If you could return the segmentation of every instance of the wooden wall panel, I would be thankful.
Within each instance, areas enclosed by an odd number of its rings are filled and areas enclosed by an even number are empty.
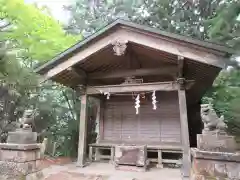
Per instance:
[[[157,110],[153,110],[152,107],[151,93],[146,96],[145,100],[142,100],[139,114],[137,116],[134,107],[135,106],[134,101],[131,96],[113,96],[108,100],[105,101],[104,118],[104,135],[103,139],[108,141],[129,142],[147,142],[151,143],[158,142],[175,142],[179,143],[181,142],[179,109],[178,102],[177,92],[157,92]]]

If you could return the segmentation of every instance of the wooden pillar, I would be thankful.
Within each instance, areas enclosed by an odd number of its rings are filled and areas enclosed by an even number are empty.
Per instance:
[[[99,141],[103,140],[104,138],[104,115],[105,101],[102,97],[100,100],[100,114],[99,129]]]
[[[158,150],[158,162],[157,167],[159,168],[163,168],[162,157],[162,150]]]
[[[79,132],[78,152],[77,166],[82,167],[86,166],[85,165],[86,147],[87,144],[86,143],[87,125],[87,108],[88,110],[87,103],[87,94],[83,94],[82,96],[81,94],[81,104],[80,115]]]
[[[110,151],[111,151],[110,163],[113,164],[114,164],[115,151],[115,147],[111,147]]]
[[[96,139],[96,143],[99,143],[101,137],[102,137],[101,131],[102,121],[101,123],[102,119],[101,117],[102,111],[102,104],[101,97],[97,97],[99,98],[95,98],[97,108],[96,117],[96,124],[95,131],[97,135]],[[99,159],[100,153],[98,148],[96,147],[95,146],[94,159],[96,161],[100,160]]]
[[[191,164],[190,156],[190,152],[189,135],[188,123],[187,110],[186,97],[186,93],[184,88],[180,83],[179,86],[178,92],[179,104],[180,115],[181,133],[181,137],[183,149],[183,165],[182,172],[184,177],[189,177],[190,173],[190,162]]]
[[[96,139],[96,143],[98,143],[100,139],[100,127],[101,113],[101,99],[99,98],[95,98],[96,106],[97,106],[96,119],[96,124],[95,131],[97,135]]]
[[[91,145],[89,148],[89,161],[92,162],[93,160],[93,147]]]

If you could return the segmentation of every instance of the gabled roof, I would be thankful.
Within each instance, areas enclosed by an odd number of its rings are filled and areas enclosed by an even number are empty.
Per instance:
[[[47,71],[59,64],[65,61],[74,54],[91,42],[92,42],[97,38],[117,27],[127,27],[132,28],[139,31],[142,31],[153,34],[158,35],[165,38],[179,41],[194,45],[201,47],[206,48],[210,50],[220,52],[218,53],[225,54],[222,56],[228,56],[234,53],[234,51],[230,48],[226,47],[222,45],[212,43],[195,39],[192,38],[167,32],[141,25],[127,21],[123,20],[117,20],[113,22],[82,41],[79,42],[55,57],[50,61],[35,69],[36,72],[42,74],[46,73]]]

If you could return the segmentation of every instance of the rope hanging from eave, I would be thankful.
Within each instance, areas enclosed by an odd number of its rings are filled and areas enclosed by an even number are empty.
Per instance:
[[[153,91],[152,96],[152,100],[153,110],[156,110],[157,108],[156,102],[157,104],[156,98],[155,91]]]
[[[135,100],[135,104],[136,114],[139,114],[140,102],[140,95],[138,94]]]
[[[157,108],[157,103],[158,101],[156,99],[156,91],[147,91],[149,92],[144,92],[144,97],[145,99],[145,94],[150,93],[152,93],[152,100],[153,110],[156,110]],[[142,93],[138,93],[135,99],[135,104],[136,114],[139,114],[140,102],[140,95],[142,95]],[[111,96],[110,92],[100,92],[105,95],[106,95],[106,99],[110,99],[110,94]],[[115,93],[114,95],[132,95],[134,98],[134,94],[132,91],[132,94]]]

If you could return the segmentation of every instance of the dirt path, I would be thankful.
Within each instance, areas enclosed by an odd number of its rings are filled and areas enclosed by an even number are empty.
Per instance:
[[[72,164],[60,165],[51,165],[47,168],[45,168],[42,172],[44,179],[45,180],[157,180],[155,179],[162,180],[181,180],[181,176],[180,169],[170,169],[166,168],[162,169],[158,169],[154,168],[149,171],[145,172],[118,171],[116,170],[115,169],[112,164],[106,163],[93,163],[89,166],[82,168],[77,167],[75,163],[70,163]]]
[[[44,179],[47,180],[108,180],[108,177],[106,176],[89,175],[85,175],[81,173],[77,173],[71,172],[64,171],[60,172],[56,174],[51,175]]]

